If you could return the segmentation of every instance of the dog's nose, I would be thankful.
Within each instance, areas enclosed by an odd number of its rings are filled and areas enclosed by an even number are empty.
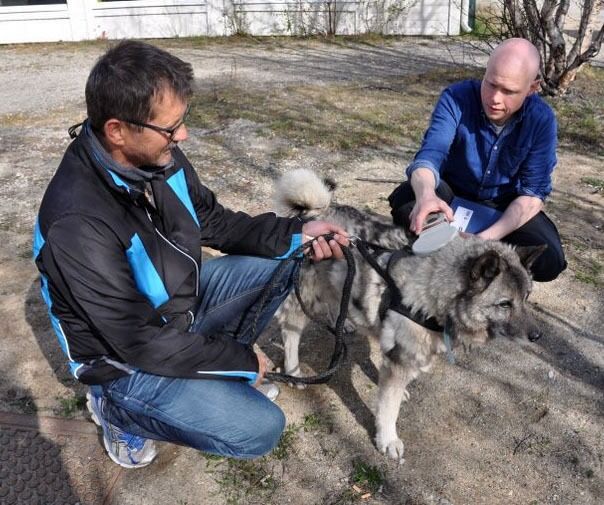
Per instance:
[[[530,332],[529,333],[528,337],[529,341],[534,342],[540,339],[542,335],[540,331],[538,330],[534,330]]]

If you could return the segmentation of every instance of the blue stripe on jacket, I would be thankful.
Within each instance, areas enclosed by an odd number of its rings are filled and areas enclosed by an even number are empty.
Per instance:
[[[52,301],[49,290],[47,278],[41,274],[41,292],[44,302],[46,303],[51,324],[56,335],[60,346],[63,352],[67,357],[69,361],[68,365],[72,374],[77,378],[80,370],[84,365],[75,361],[71,356],[68,342],[61,326],[60,320],[52,313]],[[38,256],[45,243],[44,237],[42,236],[38,220],[37,219],[34,227],[33,250],[34,261]]]
[[[193,218],[198,227],[200,226],[190,195],[188,191],[184,169],[182,168],[166,180],[167,183],[172,189],[189,212]]]
[[[168,301],[169,296],[163,282],[160,277],[138,234],[134,234],[131,240],[131,245],[126,251],[127,258],[130,266],[133,273],[136,285],[139,291],[145,295],[156,308]]]
[[[292,235],[290,246],[287,252],[283,255],[275,258],[276,259],[286,259],[297,249],[302,245],[302,235],[301,233],[297,233]],[[300,253],[301,257],[302,253]]]

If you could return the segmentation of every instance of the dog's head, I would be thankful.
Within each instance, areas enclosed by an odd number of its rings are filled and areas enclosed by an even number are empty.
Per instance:
[[[532,282],[529,272],[531,265],[544,250],[546,246],[516,248],[515,252],[510,246],[488,248],[477,256],[470,257],[462,269],[463,281],[465,288],[456,298],[450,318],[456,336],[464,344],[481,344],[492,338],[504,336],[508,338],[535,341],[541,336],[539,328],[526,303],[528,297],[532,289]]]

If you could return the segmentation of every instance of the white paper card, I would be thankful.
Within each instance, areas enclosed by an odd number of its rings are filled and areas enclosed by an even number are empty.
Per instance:
[[[470,221],[473,214],[473,210],[460,206],[458,206],[454,214],[454,220],[449,224],[459,231],[464,232],[466,229]]]

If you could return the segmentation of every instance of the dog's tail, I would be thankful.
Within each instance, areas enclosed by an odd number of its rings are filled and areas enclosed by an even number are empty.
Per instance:
[[[329,206],[332,198],[332,194],[336,187],[336,183],[330,179],[320,179],[313,171],[306,169],[297,169],[286,173],[276,182],[273,197],[273,203],[275,211],[279,216],[310,218],[316,217],[326,210]]]

